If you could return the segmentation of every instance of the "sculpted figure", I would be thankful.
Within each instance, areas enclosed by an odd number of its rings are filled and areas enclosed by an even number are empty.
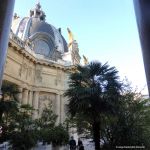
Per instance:
[[[70,29],[68,27],[67,29],[69,37],[69,43],[68,47],[70,47],[71,46],[73,41],[74,41],[74,38],[72,33]]]

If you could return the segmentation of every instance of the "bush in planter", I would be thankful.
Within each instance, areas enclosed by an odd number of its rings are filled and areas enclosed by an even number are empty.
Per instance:
[[[54,127],[53,129],[49,130],[49,141],[51,141],[53,146],[53,147],[65,145],[67,144],[69,139],[69,135],[66,129],[61,125]]]

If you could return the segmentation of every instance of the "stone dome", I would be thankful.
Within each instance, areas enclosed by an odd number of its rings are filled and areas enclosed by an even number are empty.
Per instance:
[[[26,36],[30,37],[35,34],[38,33],[44,33],[48,34],[53,38],[55,39],[54,31],[51,25],[43,21],[39,21],[37,18],[33,18],[33,16],[30,21],[29,30],[28,31],[28,35]]]
[[[14,17],[11,28],[12,32],[17,36],[23,41],[29,40],[29,41],[34,44],[33,49],[36,54],[43,55],[46,57],[50,57],[51,54],[55,51],[57,51],[61,53],[68,52],[68,45],[66,41],[62,35],[60,29],[56,29],[55,27],[50,24],[48,24],[45,20],[46,14],[42,11],[41,6],[38,2],[33,10],[30,10],[30,17],[18,18],[20,17],[14,16]]]

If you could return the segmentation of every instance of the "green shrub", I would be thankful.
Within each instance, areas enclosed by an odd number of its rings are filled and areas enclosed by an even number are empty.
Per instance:
[[[37,142],[36,137],[33,132],[25,131],[27,132],[13,132],[10,142],[11,148],[13,150],[29,150],[35,146]]]
[[[51,139],[53,146],[62,145],[63,145],[67,144],[69,139],[69,135],[66,129],[61,125],[54,127],[51,131],[50,129]]]
[[[61,125],[58,126],[54,127],[50,129],[45,129],[44,131],[44,129],[39,132],[41,132],[41,136],[43,140],[43,144],[46,143],[50,144],[51,142],[53,146],[64,145],[68,143],[69,137],[67,130]]]

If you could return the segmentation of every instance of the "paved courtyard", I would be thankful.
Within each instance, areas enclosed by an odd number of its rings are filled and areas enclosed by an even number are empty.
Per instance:
[[[42,143],[38,143],[38,145],[34,148],[31,150],[52,150],[52,146],[50,145],[42,145]],[[89,142],[89,140],[83,140],[83,144],[85,148],[85,150],[94,150],[94,146],[93,143]],[[4,142],[3,144],[0,144],[0,150],[8,150],[9,146],[8,147],[8,142]],[[58,150],[69,150],[69,144],[68,146],[62,147]]]

